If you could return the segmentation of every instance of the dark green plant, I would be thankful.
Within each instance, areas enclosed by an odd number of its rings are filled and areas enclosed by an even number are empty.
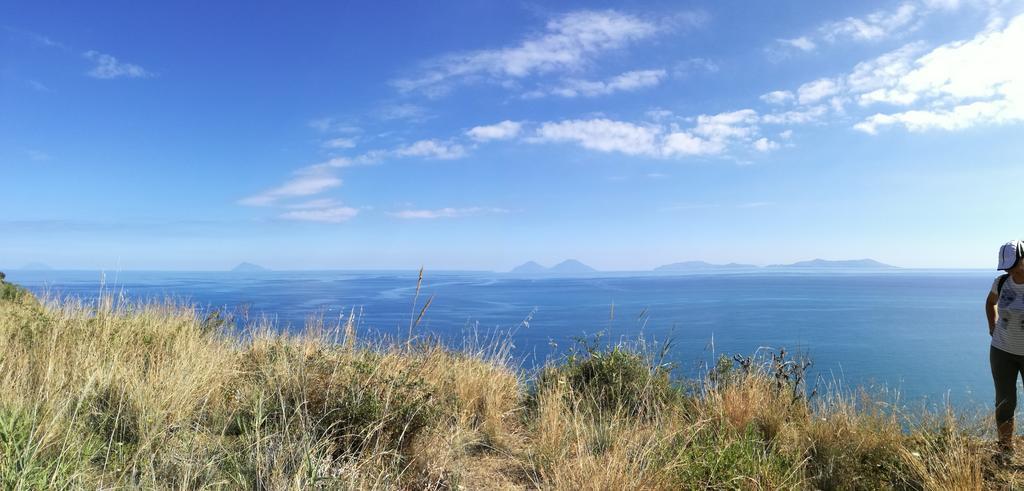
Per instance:
[[[125,391],[115,381],[98,388],[83,401],[82,408],[85,412],[84,417],[87,428],[103,440],[118,446],[125,445],[133,445],[138,443],[141,435],[141,416],[139,407]]]
[[[32,489],[37,490],[82,488],[81,473],[85,466],[91,450],[84,446],[76,452],[61,452],[59,448],[49,448],[42,446],[38,439],[36,419],[31,414],[0,406],[0,489]]]
[[[356,454],[369,447],[386,448],[404,454],[409,445],[441,412],[441,404],[425,381],[417,376],[414,370],[399,374],[386,373],[380,369],[378,356],[348,358],[327,352],[305,361],[302,374],[285,379],[257,377],[256,383],[264,393],[274,394],[275,405],[269,409],[264,424],[282,424],[297,420],[304,422],[316,437],[330,440],[338,454]],[[252,415],[259,411],[240,410],[234,424],[229,425],[226,433],[244,433],[253,427]],[[289,356],[276,350],[270,357]]]
[[[795,471],[800,464],[788,456],[775,450],[773,446],[764,442],[755,428],[749,428],[737,438],[728,436],[731,432],[725,427],[708,427],[692,435],[681,436],[675,449],[677,453],[674,459],[678,464],[675,478],[678,489],[715,489],[778,488],[800,476]]]
[[[538,391],[555,384],[565,384],[574,396],[579,397],[586,408],[599,412],[623,412],[636,416],[650,415],[655,411],[682,398],[681,392],[670,380],[671,365],[653,363],[653,357],[639,351],[620,346],[602,346],[598,338],[593,342],[579,341],[580,350],[575,351],[568,356],[563,364],[545,368],[539,375],[531,398],[535,399]]]

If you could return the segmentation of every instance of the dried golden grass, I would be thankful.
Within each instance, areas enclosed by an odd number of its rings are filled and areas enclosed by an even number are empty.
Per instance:
[[[281,334],[264,322],[256,322],[242,335],[226,332],[196,308],[171,302],[138,304],[108,296],[94,303],[55,299],[0,300],[0,454],[0,487],[9,488],[443,489],[466,488],[523,489],[868,489],[872,488],[979,489],[1020,485],[1016,472],[991,465],[988,422],[945,413],[913,420],[878,398],[833,391],[810,399],[779,376],[778,365],[732,367],[682,389],[666,382],[664,369],[640,352],[622,346],[603,348],[547,367],[538,380],[513,367],[508,345],[497,342],[456,351],[411,338],[400,343],[372,345],[358,339],[355,314],[333,329],[316,320],[300,335]]]

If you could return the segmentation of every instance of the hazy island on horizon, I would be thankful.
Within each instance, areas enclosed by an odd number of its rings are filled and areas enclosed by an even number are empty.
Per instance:
[[[736,263],[717,264],[698,260],[677,262],[659,266],[650,270],[630,271],[630,273],[662,274],[737,271],[756,271],[794,269],[807,270],[817,269],[848,270],[892,270],[901,268],[872,259],[830,260],[817,258],[786,264],[775,264],[760,266],[752,264]],[[518,275],[552,276],[585,275],[612,272],[599,270],[574,259],[568,259],[549,268],[531,260],[510,270],[505,274]]]

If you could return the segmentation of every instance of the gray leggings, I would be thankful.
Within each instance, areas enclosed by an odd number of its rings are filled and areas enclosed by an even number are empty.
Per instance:
[[[990,362],[995,391],[995,401],[996,405],[995,414],[997,424],[1002,424],[1013,420],[1017,402],[1017,393],[1016,386],[1018,373],[1024,374],[1024,356],[1012,354],[991,346],[990,351]]]

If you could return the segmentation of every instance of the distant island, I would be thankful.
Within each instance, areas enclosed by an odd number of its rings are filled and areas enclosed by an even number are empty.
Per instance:
[[[890,265],[871,259],[845,260],[834,260],[815,259],[811,260],[782,265],[770,265],[769,268],[830,268],[853,269],[897,269],[897,267]]]
[[[270,270],[261,266],[252,263],[246,262],[242,262],[229,271],[236,273],[246,273],[265,272],[269,272]]]
[[[29,271],[49,271],[53,269],[52,267],[44,263],[38,262],[33,262],[26,264],[20,268],[20,270]]]
[[[597,270],[575,259],[568,259],[550,267],[545,267],[534,261],[530,261],[512,269],[509,273],[519,275],[559,275],[563,276],[572,275],[586,275],[599,272]]]
[[[765,266],[737,263],[716,264],[699,260],[679,262],[663,265],[647,271],[623,271],[614,273],[640,275],[661,275],[722,272],[797,270],[829,269],[834,270],[891,270],[900,268],[871,259],[841,260],[826,260],[821,258],[786,264],[777,264]],[[546,267],[534,261],[529,261],[510,270],[507,274],[523,276],[586,276],[603,272],[574,259],[569,259],[550,267]]]
[[[529,261],[512,269],[509,273],[516,274],[540,274],[548,272],[548,268],[545,267],[534,261]]]
[[[703,271],[727,269],[751,269],[759,267],[751,264],[730,263],[726,264],[714,264],[703,261],[684,261],[665,265],[657,267],[652,271],[659,272],[686,272]]]

